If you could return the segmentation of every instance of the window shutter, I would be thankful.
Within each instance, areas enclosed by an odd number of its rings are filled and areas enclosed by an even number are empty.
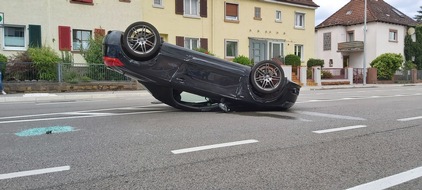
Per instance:
[[[239,5],[235,4],[226,3],[226,16],[230,16],[237,17],[238,15],[238,6]]]
[[[201,0],[200,3],[200,16],[206,18],[207,18],[207,0]]]
[[[41,26],[39,25],[29,25],[29,47],[40,47],[42,46],[41,39]]]
[[[208,50],[208,39],[206,38],[201,38],[200,40],[200,44],[201,48]]]
[[[59,33],[59,50],[64,51],[70,51],[71,49],[71,28],[68,26],[60,26],[58,27]]]
[[[94,38],[97,38],[105,36],[105,29],[97,29],[97,27],[94,31]]]
[[[184,47],[184,37],[182,36],[176,36],[176,45],[183,47]]]
[[[183,0],[175,0],[175,13],[181,15],[183,15],[184,11],[182,10],[184,9],[183,6]]]

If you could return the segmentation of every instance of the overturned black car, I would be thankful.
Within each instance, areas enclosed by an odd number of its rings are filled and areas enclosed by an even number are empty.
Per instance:
[[[188,111],[215,111],[220,109],[224,111],[237,110],[285,110],[293,106],[299,94],[300,86],[286,78],[280,65],[270,60],[260,62],[251,67],[217,58],[206,54],[163,42],[156,28],[147,22],[137,22],[132,24],[124,31],[109,31],[105,37],[103,44],[104,64],[114,70],[139,81],[158,100],[172,107]],[[204,97],[202,101],[187,101],[182,98],[183,93],[188,93]]]

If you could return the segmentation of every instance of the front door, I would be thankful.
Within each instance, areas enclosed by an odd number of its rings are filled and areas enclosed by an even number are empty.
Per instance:
[[[258,40],[250,40],[250,50],[249,48],[250,53],[250,57],[253,58],[254,64],[267,59],[266,56],[266,43],[267,45],[266,41]]]
[[[343,56],[343,68],[345,68],[349,67],[349,65],[350,57],[348,56]]]

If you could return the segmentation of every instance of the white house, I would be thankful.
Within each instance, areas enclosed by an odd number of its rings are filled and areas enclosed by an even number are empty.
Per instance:
[[[364,44],[364,0],[349,0],[351,1],[316,27],[316,56],[325,61],[324,68],[343,68],[347,67],[358,68],[363,68]],[[404,40],[409,28],[414,27],[417,23],[405,14],[387,3],[383,0],[367,0],[367,28],[366,61],[366,66],[369,67],[371,61],[380,55],[386,53],[395,53],[404,55]]]

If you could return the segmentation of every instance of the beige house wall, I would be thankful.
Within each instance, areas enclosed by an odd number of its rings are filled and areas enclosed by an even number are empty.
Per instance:
[[[5,25],[13,26],[11,25],[25,26],[25,41],[26,47],[20,50],[8,50],[4,48],[4,30],[0,28],[0,53],[9,56],[21,51],[25,51],[28,47],[29,40],[27,28],[29,24],[37,25],[41,25],[41,30],[42,44],[54,48],[59,54],[58,39],[58,26],[69,26],[73,29],[91,30],[93,34],[95,28],[101,28],[107,31],[115,29],[123,30],[131,23],[142,19],[141,8],[141,2],[145,0],[132,0],[129,2],[121,2],[117,0],[94,0],[93,5],[72,3],[68,0],[2,0],[0,11],[4,13],[5,21]],[[81,63],[85,62],[80,53],[74,51],[74,59],[75,63]]]
[[[211,21],[211,11],[210,9],[212,0],[207,1],[208,7],[208,14],[207,18],[197,17],[192,17],[181,15],[175,14],[175,0],[163,0],[163,6],[161,7],[153,5],[153,0],[142,0],[142,16],[143,20],[150,23],[155,26],[165,41],[176,45],[176,36],[181,36],[195,38],[206,38],[210,39],[211,24],[210,19]]]
[[[238,42],[238,55],[244,55],[249,57],[249,42],[250,38],[254,38],[284,41],[284,55],[290,54],[294,54],[294,45],[299,44],[304,45],[304,65],[309,58],[315,58],[314,42],[315,8],[282,3],[274,3],[277,1],[249,0],[228,0],[226,1],[212,0],[207,0],[208,14],[206,18],[199,17],[195,18],[175,14],[175,5],[174,1],[165,0],[162,7],[153,6],[153,1],[145,0],[142,5],[143,9],[142,14],[144,20],[156,26],[163,38],[168,42],[174,44],[176,43],[176,36],[180,36],[196,38],[208,38],[208,49],[218,57],[225,59],[225,40],[234,40]],[[239,22],[229,22],[225,21],[225,2],[230,3],[238,4],[239,8]],[[305,29],[295,29],[294,24],[295,16],[295,12],[305,13]],[[261,7],[261,20],[254,20],[254,7]],[[279,9],[282,13],[282,22],[275,22],[275,11]]]

